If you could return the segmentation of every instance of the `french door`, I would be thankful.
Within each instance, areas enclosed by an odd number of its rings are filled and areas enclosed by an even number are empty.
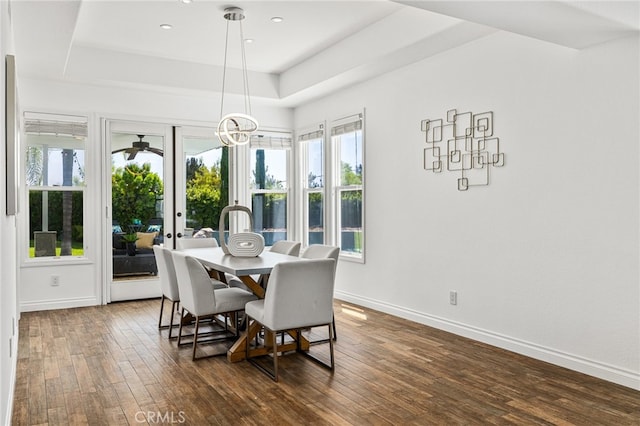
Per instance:
[[[217,223],[221,209],[228,204],[230,187],[228,151],[224,150],[216,140],[213,128],[177,126],[166,124],[106,120],[104,124],[106,143],[106,185],[105,209],[107,213],[105,259],[106,302],[159,297],[161,293],[157,267],[151,246],[156,244],[175,249],[176,238],[187,238],[198,232],[217,231]]]
[[[107,218],[105,264],[105,275],[108,283],[107,302],[157,297],[161,295],[157,266],[152,248],[154,244],[173,245],[174,232],[172,219],[174,208],[173,127],[162,124],[121,121],[106,121],[105,129],[107,152],[105,156],[107,175],[105,181],[107,188],[106,206]]]

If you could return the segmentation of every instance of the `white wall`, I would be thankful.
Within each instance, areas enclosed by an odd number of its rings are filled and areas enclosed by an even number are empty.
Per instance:
[[[101,206],[102,189],[100,170],[103,162],[100,156],[102,152],[100,132],[100,118],[113,118],[146,121],[161,121],[168,124],[214,125],[220,117],[220,100],[218,95],[206,96],[196,93],[174,93],[126,88],[109,88],[97,85],[75,84],[26,78],[22,77],[20,81],[20,97],[23,110],[42,112],[67,113],[89,116],[90,136],[88,143],[92,152],[87,154],[87,173],[88,189],[86,193],[89,215],[85,220],[85,228],[100,230],[103,210]],[[105,245],[100,238],[100,231],[86,235],[89,247],[85,252],[88,257],[87,261],[72,263],[64,259],[21,263],[20,292],[20,311],[28,311],[96,305],[102,302],[102,277],[100,249]],[[289,108],[276,108],[253,101],[253,114],[260,118],[261,127],[280,128],[291,128],[293,115]],[[240,98],[236,96],[225,96],[225,111],[235,106]],[[18,223],[22,233],[26,236],[26,216]],[[50,286],[52,274],[60,277],[59,286]],[[19,246],[20,250],[25,251],[27,247]]]
[[[209,125],[215,125],[220,117],[220,96],[216,92],[209,95],[194,91],[190,92],[182,91],[155,91],[123,87],[117,88],[95,85],[35,79],[21,76],[21,104],[28,110],[72,111],[76,113],[95,114],[100,117],[163,120],[169,123]],[[278,108],[269,105],[270,101],[264,101],[252,97],[252,114],[259,118],[262,127],[280,127],[289,128],[292,123],[292,111],[288,108]],[[233,108],[244,108],[242,96],[225,95],[225,112],[227,113]]]
[[[640,390],[639,187],[639,40],[632,38],[577,51],[506,33],[498,33],[404,68],[295,110],[295,122],[298,127],[366,108],[366,264],[340,262],[336,296],[626,385]],[[506,166],[492,173],[490,186],[458,192],[455,172],[436,174],[423,170],[424,135],[419,131],[422,118],[445,118],[448,109],[478,112],[493,111],[497,136],[506,155]],[[458,306],[449,305],[449,290],[458,291]]]
[[[10,424],[17,357],[17,345],[18,337],[17,325],[18,317],[16,297],[16,288],[17,274],[15,249],[16,239],[15,216],[6,216],[6,176],[5,172],[6,148],[6,138],[5,103],[3,100],[0,104],[0,120],[1,124],[0,139],[0,164],[2,164],[0,176],[0,239],[0,247],[0,421],[4,424]],[[12,34],[8,13],[8,2],[0,2],[0,55],[2,62],[0,69],[0,98],[5,100],[5,55],[13,53]]]

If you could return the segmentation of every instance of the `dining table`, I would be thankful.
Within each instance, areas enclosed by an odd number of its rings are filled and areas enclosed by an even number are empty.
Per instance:
[[[208,247],[204,248],[192,248],[181,250],[185,254],[194,258],[210,269],[218,272],[220,279],[224,281],[225,273],[235,275],[259,298],[264,299],[269,275],[276,264],[283,262],[303,262],[308,259],[272,252],[266,250],[256,257],[241,257],[225,254],[221,247]],[[247,347],[260,331],[261,327],[256,321],[248,325],[227,352],[227,359],[231,362],[243,361],[246,357]],[[309,350],[309,341],[300,333],[295,330],[290,330],[286,332],[291,336],[292,340],[282,342],[278,346],[278,351],[283,352],[296,350],[298,340],[300,340],[300,349]],[[249,348],[249,352],[252,357],[273,353],[266,342],[264,347]],[[257,281],[254,276],[260,276]],[[265,339],[269,343],[272,339]]]

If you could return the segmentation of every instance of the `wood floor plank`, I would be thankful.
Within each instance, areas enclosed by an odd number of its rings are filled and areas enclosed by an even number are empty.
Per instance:
[[[81,393],[85,393],[96,392],[95,384],[91,376],[90,370],[87,363],[87,357],[83,356],[83,354],[75,354],[71,356],[72,358],[72,362],[75,372],[76,377],[80,388]]]
[[[47,403],[47,409],[56,408],[65,408],[64,392],[63,388],[62,381],[59,377],[55,377],[57,378],[46,379],[45,382],[46,399]]]
[[[63,407],[49,408],[47,412],[48,414],[48,419],[47,424],[50,426],[59,425],[61,426],[69,424],[69,420],[67,414],[66,409],[63,405]]]
[[[191,425],[362,425],[488,425],[640,425],[640,392],[382,313],[339,301],[334,304],[339,338],[335,345],[336,368],[333,374],[293,352],[280,357],[280,382],[275,383],[247,362],[230,364],[224,356],[191,361],[191,346],[179,347],[167,338],[168,330],[157,330],[158,300],[145,300],[85,308],[23,313],[19,325],[17,373],[14,394],[13,425],[124,425],[184,423]],[[315,345],[311,350],[326,359],[328,345]],[[322,330],[312,330],[314,338],[322,336]],[[203,346],[202,353],[209,353],[215,348]]]
[[[81,394],[79,389],[77,390],[73,390],[64,394],[66,411],[67,411],[67,416],[69,420],[69,424],[76,425],[87,424],[88,422],[84,408],[84,404],[83,400],[85,396]]]

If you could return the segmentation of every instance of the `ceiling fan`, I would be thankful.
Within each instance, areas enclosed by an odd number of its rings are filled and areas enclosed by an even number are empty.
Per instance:
[[[129,154],[127,161],[133,160],[139,152],[150,152],[158,155],[163,157],[163,152],[161,149],[150,147],[149,142],[143,141],[144,135],[137,135],[140,141],[132,141],[132,147],[116,150],[111,153],[124,152]]]

